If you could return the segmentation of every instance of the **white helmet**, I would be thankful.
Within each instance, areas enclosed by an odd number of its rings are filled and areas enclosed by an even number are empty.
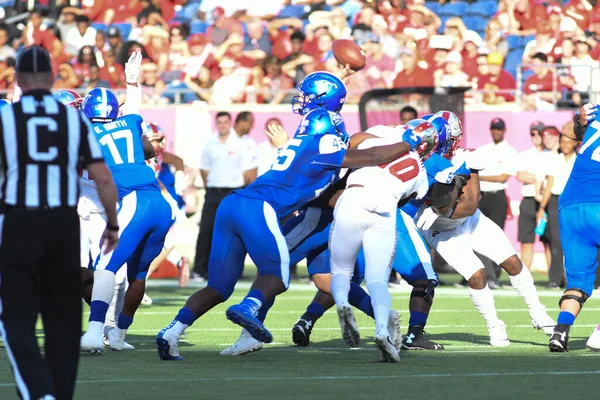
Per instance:
[[[462,124],[459,118],[452,112],[443,110],[435,113],[433,117],[441,117],[447,120],[450,128],[450,138],[451,144],[448,151],[447,156],[451,157],[456,149],[458,148],[463,135],[463,131]]]

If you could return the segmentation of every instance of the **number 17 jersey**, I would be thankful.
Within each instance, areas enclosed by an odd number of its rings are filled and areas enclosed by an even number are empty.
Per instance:
[[[594,121],[590,122],[584,135],[582,144],[580,148],[572,171],[563,192],[559,198],[559,209],[573,204],[596,203],[600,203],[600,114],[598,114]]]
[[[111,122],[102,124],[93,124],[93,128],[99,141],[107,165],[111,171],[118,190],[119,198],[122,198],[134,190],[143,190],[160,191],[154,172],[145,162],[142,138],[143,130],[142,126],[143,120],[140,115],[130,114],[117,119]]]

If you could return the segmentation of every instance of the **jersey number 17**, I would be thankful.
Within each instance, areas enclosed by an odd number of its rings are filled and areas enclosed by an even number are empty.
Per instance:
[[[100,145],[107,147],[115,164],[134,163],[134,150],[133,135],[132,130],[126,129],[105,134],[99,141]],[[123,149],[123,144],[125,147],[127,160],[124,162],[121,152],[118,150]]]

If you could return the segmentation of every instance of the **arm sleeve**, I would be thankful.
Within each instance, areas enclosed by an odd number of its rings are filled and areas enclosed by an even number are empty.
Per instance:
[[[328,134],[321,137],[319,141],[317,154],[313,159],[313,163],[323,167],[325,169],[335,169],[341,167],[347,148],[337,136],[330,134]]]
[[[79,159],[79,163],[81,167],[85,167],[90,164],[96,162],[104,161],[103,155],[99,144],[91,124],[87,118],[81,114],[79,122],[80,128]],[[75,109],[69,109],[69,112],[78,113]]]
[[[135,86],[127,84],[126,87],[126,100],[123,106],[122,112],[124,116],[126,115],[135,114],[139,115],[140,111],[142,96],[141,86],[139,84]]]

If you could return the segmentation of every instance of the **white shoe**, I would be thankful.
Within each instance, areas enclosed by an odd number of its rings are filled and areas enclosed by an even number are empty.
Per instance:
[[[104,328],[103,342],[105,346],[105,347],[109,347],[110,345],[108,334],[113,330],[116,328],[106,325]],[[134,346],[125,341],[123,341],[122,350],[135,350]]]
[[[555,327],[556,323],[547,313],[544,305],[540,305],[540,307],[536,310],[532,310],[530,313],[532,325],[538,330],[542,329],[546,335],[552,335]]]
[[[156,341],[160,360],[178,361],[183,359],[179,354],[178,349],[179,336],[173,332],[173,325],[180,322],[173,321],[168,327],[161,330],[157,336]]]
[[[400,325],[400,319],[401,321],[400,314],[396,311],[391,309],[388,322],[388,328],[390,339],[396,349],[400,349],[402,345],[402,337]]]
[[[382,334],[376,333],[374,340],[376,345],[382,353],[382,362],[399,362],[400,360],[398,351],[388,334]]]
[[[228,356],[239,355],[243,355],[249,353],[258,351],[263,348],[263,343],[255,339],[250,335],[246,329],[242,329],[241,335],[235,343],[230,347],[222,351],[221,351],[220,355]]]
[[[153,304],[153,302],[151,298],[146,294],[145,293],[141,302],[142,306],[143,305],[149,306]]]
[[[360,343],[360,332],[357,325],[351,306],[348,304],[342,304],[337,307],[337,312],[340,324],[342,336],[345,342],[351,347],[358,347]]]
[[[97,354],[101,353],[104,349],[104,345],[101,334],[97,336],[87,331],[80,339],[80,351],[85,352],[89,352],[93,354]]]
[[[600,326],[598,326],[592,333],[586,343],[587,348],[594,351],[600,351]]]
[[[510,344],[510,342],[507,335],[505,322],[499,321],[494,325],[488,325],[488,328],[490,340],[490,345],[494,347],[508,347]]]

